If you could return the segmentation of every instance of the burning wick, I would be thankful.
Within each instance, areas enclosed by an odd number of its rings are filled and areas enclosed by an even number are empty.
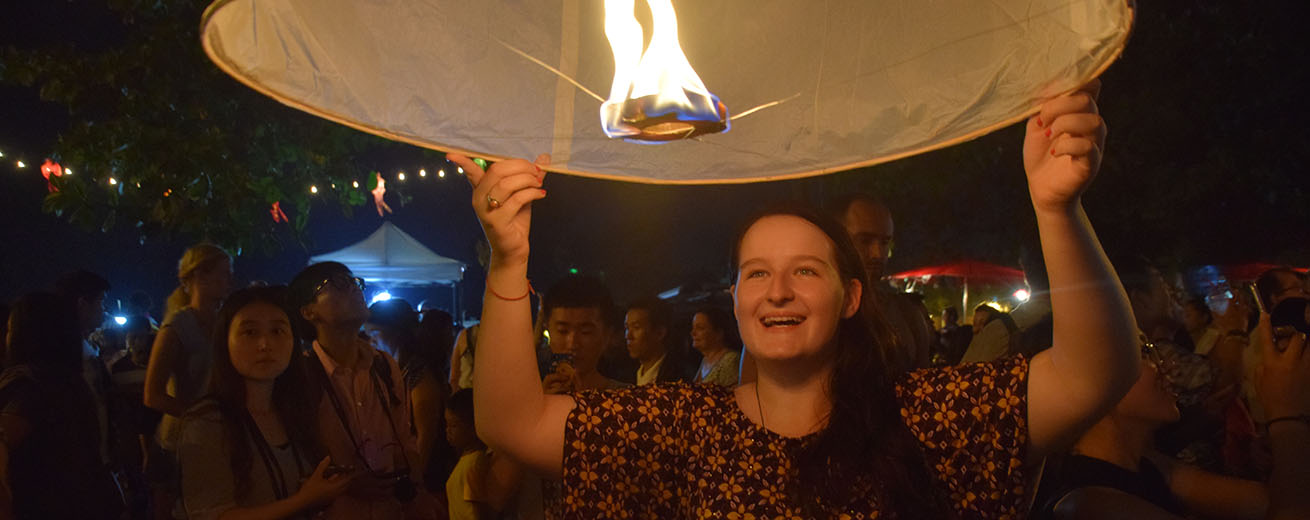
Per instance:
[[[612,137],[623,137],[631,140],[663,142],[691,138],[699,135],[722,132],[728,130],[728,123],[726,117],[727,107],[715,97],[711,96],[709,100],[716,105],[716,119],[701,119],[687,118],[686,114],[676,110],[666,111],[661,114],[656,111],[661,106],[658,94],[625,100],[622,104],[621,119],[623,124],[636,129],[638,133],[634,135],[617,135],[607,132]]]
[[[646,0],[652,15],[653,31],[649,46],[642,52],[643,30],[634,13],[635,0],[606,0],[605,9],[606,14],[605,31],[615,58],[615,74],[610,96],[601,106],[601,120],[606,134],[611,137],[644,142],[663,142],[685,139],[703,134],[723,132],[730,128],[726,105],[708,91],[689,63],[678,42],[678,26],[671,0]]]

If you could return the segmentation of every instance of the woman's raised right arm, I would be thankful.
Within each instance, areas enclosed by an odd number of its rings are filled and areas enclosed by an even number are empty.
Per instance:
[[[537,164],[548,164],[549,156],[539,156],[536,165],[521,159],[496,163],[485,171],[470,159],[461,155],[449,154],[448,159],[463,167],[473,188],[472,205],[491,247],[482,317],[475,350],[474,371],[474,405],[477,433],[486,444],[522,463],[535,472],[554,478],[561,474],[565,424],[568,414],[575,404],[571,397],[544,394],[534,351],[532,314],[528,296],[530,288],[527,276],[531,203],[545,197],[545,190],[541,189],[544,172]]]
[[[143,404],[147,407],[177,417],[182,416],[186,411],[186,404],[167,394],[167,383],[170,377],[177,372],[177,366],[181,359],[179,352],[181,347],[179,338],[170,327],[163,327],[158,333],[151,351],[144,383]]]

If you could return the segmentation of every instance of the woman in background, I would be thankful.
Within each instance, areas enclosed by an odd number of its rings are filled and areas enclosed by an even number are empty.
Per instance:
[[[165,414],[160,424],[158,435],[160,445],[170,451],[174,444],[178,419],[206,392],[212,366],[211,348],[214,325],[220,304],[229,291],[232,277],[231,257],[216,245],[201,243],[187,250],[179,261],[178,274],[179,285],[168,298],[165,319],[156,336],[147,368],[144,396],[144,405]]]
[[[730,387],[736,386],[738,382],[740,355],[739,348],[729,343],[732,331],[736,328],[729,313],[719,308],[706,307],[699,310],[693,317],[691,331],[692,347],[702,354],[702,361],[693,379],[693,383],[713,384]]]
[[[183,502],[188,518],[195,520],[308,518],[315,508],[326,504],[348,488],[353,476],[330,466],[330,459],[324,456],[317,430],[318,395],[313,392],[304,366],[305,358],[295,352],[296,338],[285,307],[285,287],[241,289],[229,298],[219,315],[218,333],[212,343],[214,366],[212,393],[187,412],[180,424],[177,447]]]

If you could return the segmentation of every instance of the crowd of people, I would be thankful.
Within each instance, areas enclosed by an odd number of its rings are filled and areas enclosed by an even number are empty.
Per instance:
[[[732,244],[731,305],[674,305],[651,295],[618,306],[603,279],[570,274],[537,295],[526,278],[532,202],[543,198],[545,156],[482,166],[452,153],[474,186],[472,205],[491,246],[481,321],[461,330],[448,312],[416,309],[400,298],[367,305],[365,282],[340,263],[311,264],[284,285],[234,286],[231,256],[213,244],[194,245],[178,261],[177,286],[156,322],[148,294],[133,294],[125,323],[106,325],[104,303],[111,282],[89,271],[70,272],[49,291],[30,292],[3,308],[3,368],[0,387],[0,518],[366,518],[465,519],[608,518],[1310,518],[1310,354],[1305,353],[1306,275],[1289,268],[1272,269],[1221,305],[1186,294],[1172,273],[1140,256],[1104,254],[1079,199],[1098,169],[1105,132],[1092,87],[1048,101],[1027,125],[1024,164],[1039,230],[1020,258],[1032,298],[1009,313],[990,307],[945,310],[936,324],[921,301],[880,281],[894,241],[893,214],[875,197],[851,194],[819,208],[790,204],[763,209],[746,222]]]

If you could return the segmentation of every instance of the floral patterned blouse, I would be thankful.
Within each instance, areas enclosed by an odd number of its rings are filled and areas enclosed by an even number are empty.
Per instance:
[[[613,391],[591,391],[574,394],[577,405],[567,419],[561,500],[548,509],[548,517],[561,519],[694,518],[763,519],[804,517],[782,492],[791,465],[788,455],[805,439],[787,438],[757,426],[738,409],[732,389],[711,385],[668,384]],[[904,422],[919,441],[928,466],[960,518],[1019,518],[1024,505],[1022,466],[1027,443],[1026,400],[1028,361],[1016,356],[989,363],[921,370],[908,375],[896,386]],[[881,516],[873,497],[851,507],[840,518],[871,519]]]

